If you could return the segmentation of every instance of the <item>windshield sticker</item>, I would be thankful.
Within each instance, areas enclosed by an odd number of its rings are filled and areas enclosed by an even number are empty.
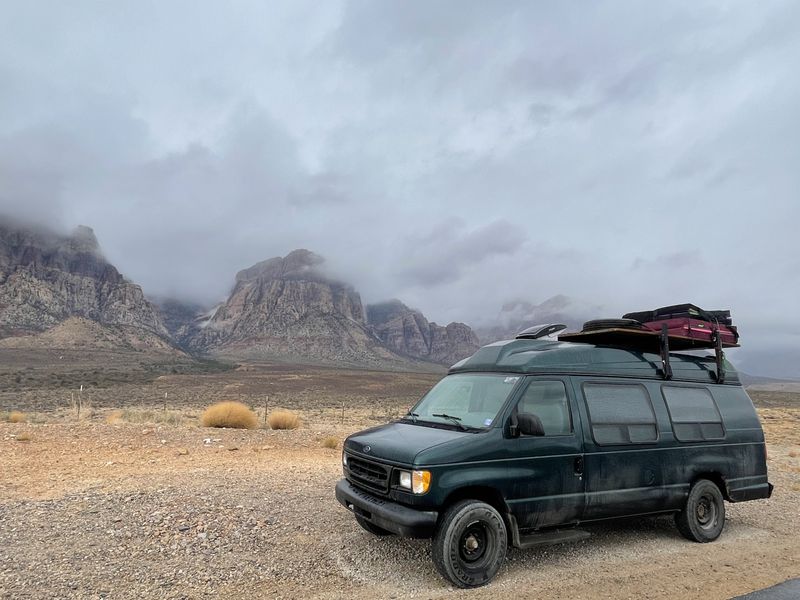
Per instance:
[[[493,420],[494,419],[488,418],[484,420],[484,426],[487,427],[491,425]]]
[[[505,377],[503,383],[508,384],[517,382],[519,378],[518,376],[511,376],[509,377]]]

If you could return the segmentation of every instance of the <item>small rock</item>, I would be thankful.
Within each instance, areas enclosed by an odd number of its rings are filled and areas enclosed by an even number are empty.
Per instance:
[[[189,453],[188,449],[184,448],[179,448],[176,453],[176,455],[181,456],[188,455]]]

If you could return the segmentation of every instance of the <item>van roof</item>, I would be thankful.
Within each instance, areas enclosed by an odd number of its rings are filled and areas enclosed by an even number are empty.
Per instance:
[[[476,353],[452,366],[448,373],[473,372],[506,372],[530,374],[571,374],[662,379],[660,354],[625,348],[590,344],[537,339],[516,339],[495,342],[479,349]],[[679,353],[670,353],[670,362],[673,372],[673,380],[712,383],[716,383],[716,366],[714,356],[701,356]],[[734,367],[725,359],[725,384],[740,385],[740,379]]]

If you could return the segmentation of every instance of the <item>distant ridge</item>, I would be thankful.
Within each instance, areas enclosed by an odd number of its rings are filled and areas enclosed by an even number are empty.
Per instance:
[[[5,341],[5,345],[58,343],[91,345],[93,341],[106,348],[115,340],[124,346],[175,351],[158,309],[146,299],[140,287],[124,278],[104,257],[91,227],[80,226],[69,235],[63,235],[41,228],[3,222],[0,226],[0,338],[21,338],[14,342]],[[49,334],[37,341],[30,337],[44,332]],[[70,339],[70,330],[78,339]]]

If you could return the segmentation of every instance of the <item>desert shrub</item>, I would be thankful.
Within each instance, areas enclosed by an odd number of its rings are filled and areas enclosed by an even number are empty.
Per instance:
[[[22,423],[27,422],[27,416],[23,413],[19,411],[11,411],[8,416],[8,421],[11,423]]]
[[[172,411],[156,410],[148,410],[124,409],[111,412],[106,418],[107,423],[112,424],[118,424],[122,422],[138,424],[164,424],[178,426],[184,424],[184,416],[180,413]]]
[[[18,434],[15,439],[18,441],[27,442],[27,441],[31,441],[32,437],[30,433],[26,432],[25,432]]]
[[[243,429],[254,429],[258,427],[258,419],[256,414],[252,410],[242,403],[233,401],[224,401],[215,404],[206,409],[201,417],[201,424],[206,427],[232,428]]]
[[[322,439],[321,444],[323,448],[336,449],[339,444],[339,439],[333,436],[329,436]]]
[[[277,410],[269,414],[268,421],[269,427],[274,430],[283,429],[297,429],[300,425],[300,419],[298,415],[286,410]]]

